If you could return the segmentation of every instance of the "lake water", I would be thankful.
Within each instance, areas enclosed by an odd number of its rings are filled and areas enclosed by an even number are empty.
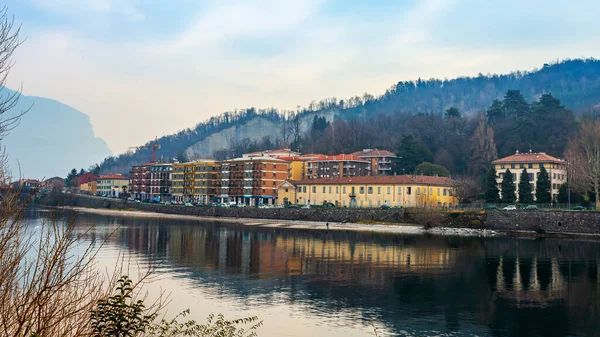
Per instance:
[[[156,281],[148,286],[153,293],[161,287],[171,293],[170,315],[189,308],[194,319],[203,320],[209,313],[223,313],[228,319],[256,315],[265,322],[258,336],[374,336],[373,327],[377,327],[379,335],[436,336],[600,336],[600,242],[580,240],[455,237],[420,235],[405,235],[264,228],[222,223],[160,219],[148,219],[79,214],[76,220],[77,231],[91,230],[80,239],[87,243],[98,243],[108,238],[98,257],[101,266],[114,266],[119,256],[131,256],[131,265],[161,260]],[[42,212],[28,220],[35,223]]]

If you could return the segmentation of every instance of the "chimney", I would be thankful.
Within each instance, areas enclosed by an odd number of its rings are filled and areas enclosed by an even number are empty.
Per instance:
[[[518,155],[519,154],[519,150],[516,150],[516,153],[514,154]]]

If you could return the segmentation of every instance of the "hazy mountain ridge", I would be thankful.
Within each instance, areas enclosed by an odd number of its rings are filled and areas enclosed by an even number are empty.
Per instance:
[[[210,152],[230,146],[232,128],[240,129],[243,125],[250,123],[246,131],[253,136],[248,140],[256,140],[262,136],[279,137],[284,123],[291,123],[296,116],[303,120],[303,126],[307,125],[315,115],[328,115],[328,120],[341,118],[347,120],[356,119],[363,120],[382,114],[390,114],[400,111],[414,114],[425,113],[443,114],[449,107],[456,107],[463,113],[470,115],[488,109],[494,99],[502,99],[507,90],[512,89],[520,90],[527,99],[532,101],[545,93],[551,93],[567,107],[577,112],[600,103],[600,61],[593,59],[576,59],[548,64],[544,64],[542,68],[529,71],[519,71],[501,75],[481,75],[474,77],[461,77],[449,80],[434,79],[399,82],[378,97],[366,94],[345,99],[330,98],[311,102],[308,107],[294,112],[276,110],[272,108],[259,110],[252,108],[223,113],[197,125],[193,128],[160,138],[161,150],[159,155],[164,159],[192,156],[210,156]],[[139,150],[134,153],[128,153],[115,157],[107,158],[101,165],[102,171],[126,173],[131,165],[146,161],[150,158],[150,150]],[[275,129],[264,130],[258,129],[252,131],[252,121],[258,117],[271,121]],[[215,142],[219,139],[223,146]]]
[[[29,109],[21,118],[19,125],[6,136],[0,143],[6,147],[9,157],[9,164],[15,179],[20,175],[24,177],[40,179],[58,175],[63,176],[73,168],[87,168],[92,163],[97,162],[112,154],[104,140],[95,136],[89,116],[59,101],[42,97],[21,95],[17,104],[8,114],[13,115]],[[3,96],[14,92],[4,88]]]

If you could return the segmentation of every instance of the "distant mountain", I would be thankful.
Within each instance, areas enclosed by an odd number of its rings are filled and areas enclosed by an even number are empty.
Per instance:
[[[89,116],[69,106],[55,100],[39,97],[21,95],[18,103],[8,114],[13,115],[31,108],[21,119],[19,125],[6,136],[0,143],[5,146],[9,156],[13,178],[18,178],[19,171],[22,177],[42,179],[54,176],[64,176],[73,168],[87,168],[93,163],[98,162],[112,154],[104,140],[95,136]],[[5,88],[1,91],[4,97],[13,92]]]
[[[600,61],[595,59],[574,59],[545,65],[531,71],[519,71],[501,75],[479,75],[475,77],[462,77],[449,80],[431,79],[399,82],[378,97],[366,94],[345,99],[330,98],[311,102],[308,107],[297,111],[279,111],[275,109],[258,109],[252,108],[223,113],[193,127],[159,139],[160,146],[159,156],[166,160],[171,158],[186,159],[209,157],[216,152],[235,145],[252,143],[254,147],[289,145],[293,138],[283,139],[292,131],[295,119],[299,119],[304,138],[314,116],[325,116],[328,121],[337,119],[367,121],[377,116],[402,113],[408,115],[431,113],[441,115],[450,107],[456,107],[463,115],[470,116],[489,108],[493,100],[502,98],[508,90],[519,90],[528,101],[537,100],[541,94],[550,93],[561,101],[564,106],[578,113],[600,103]],[[150,157],[150,150],[139,150],[135,152],[108,158],[100,165],[103,172],[127,173],[131,165],[147,161]],[[355,148],[374,146],[368,137],[360,144],[355,144]],[[403,129],[403,125],[398,125],[398,130]],[[353,137],[354,142],[362,142]],[[291,143],[295,148],[301,146]]]

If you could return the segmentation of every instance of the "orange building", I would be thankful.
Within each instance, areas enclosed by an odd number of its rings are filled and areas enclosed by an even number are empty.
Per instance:
[[[277,186],[287,179],[289,164],[285,161],[278,159],[266,157],[254,157],[250,158],[238,158],[221,162],[219,168],[220,193],[219,198],[221,202],[243,204],[251,206],[271,204],[275,204],[277,199]]]

